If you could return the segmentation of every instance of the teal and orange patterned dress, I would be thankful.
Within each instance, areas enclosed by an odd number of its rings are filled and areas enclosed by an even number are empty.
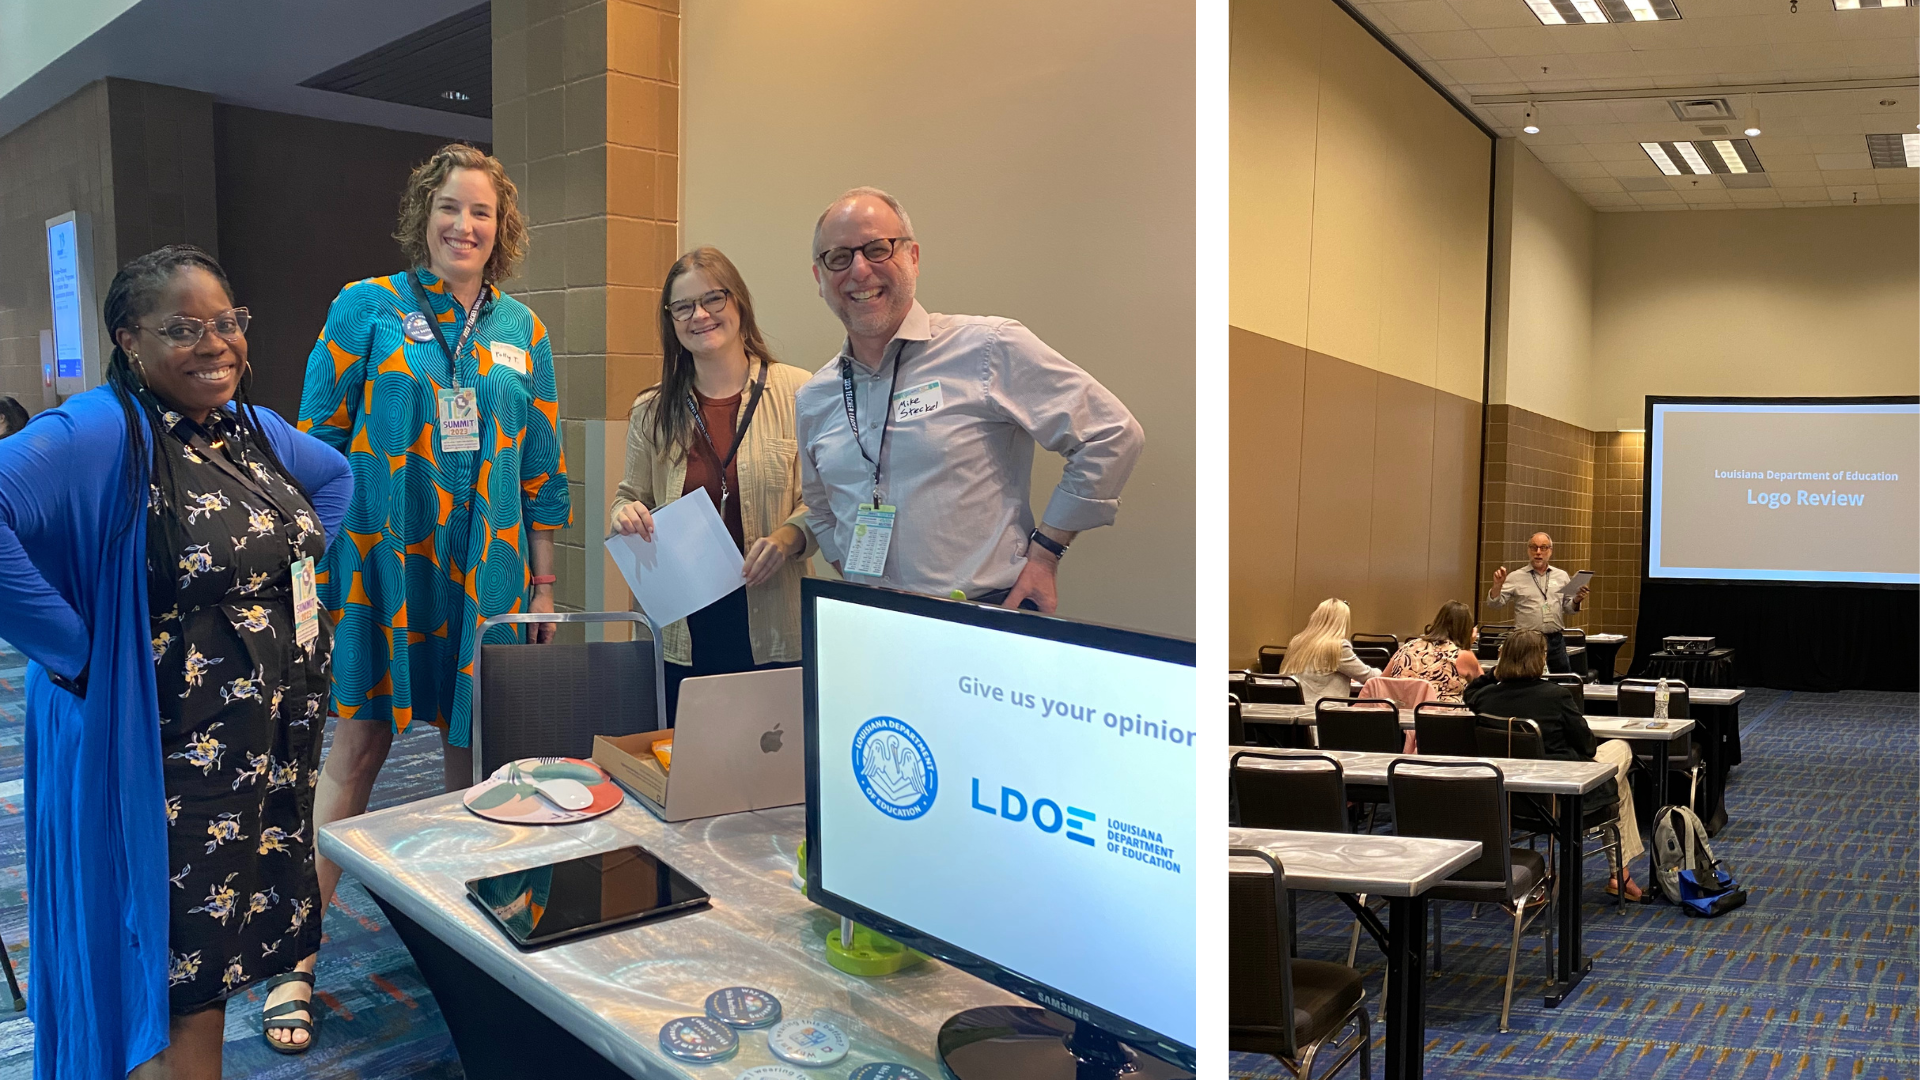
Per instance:
[[[523,304],[488,285],[456,372],[449,370],[446,352],[425,331],[438,331],[449,350],[460,340],[468,315],[437,277],[419,268],[417,292],[406,273],[351,283],[337,297],[309,360],[298,426],[347,455],[356,489],[341,535],[329,548],[318,577],[320,600],[335,618],[331,704],[340,717],[390,722],[398,732],[417,719],[446,727],[450,743],[468,746],[473,647],[482,620],[527,609],[530,592],[527,529],[559,529],[570,521],[568,484],[558,427],[557,391],[550,344],[544,324]],[[438,421],[438,392],[470,388],[477,392],[480,437],[478,451],[443,450]],[[431,324],[407,316],[421,313],[421,291],[431,308]],[[512,629],[500,627],[487,640],[509,643]]]

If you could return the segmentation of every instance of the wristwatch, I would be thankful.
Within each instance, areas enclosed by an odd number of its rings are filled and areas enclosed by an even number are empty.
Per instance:
[[[1057,559],[1063,558],[1068,546],[1059,543],[1044,534],[1037,527],[1030,531],[1028,538],[1030,545],[1036,545],[1049,552]]]

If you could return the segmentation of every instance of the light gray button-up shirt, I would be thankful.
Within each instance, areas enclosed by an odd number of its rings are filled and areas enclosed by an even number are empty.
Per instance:
[[[1487,607],[1496,609],[1513,604],[1513,622],[1516,629],[1534,629],[1546,633],[1564,630],[1561,614],[1577,610],[1575,596],[1566,592],[1571,580],[1569,573],[1550,565],[1545,575],[1537,575],[1529,564],[1517,571],[1510,572],[1497,596],[1487,600]]]
[[[850,580],[940,597],[959,589],[970,598],[1014,585],[1024,564],[1033,519],[1030,504],[1031,468],[1035,442],[1068,460],[1041,520],[1055,529],[1081,531],[1114,522],[1122,489],[1145,442],[1141,426],[1116,396],[1017,322],[1004,318],[930,314],[916,301],[875,372],[853,359],[850,343],[798,391],[796,404],[803,498],[824,557],[838,563],[851,547],[857,507],[872,500],[874,457],[880,464],[880,501],[897,509],[883,576],[849,575]],[[858,444],[848,422],[841,373],[842,359],[850,362],[859,424]],[[890,388],[896,399],[917,398],[917,414],[887,422]],[[922,412],[933,397],[931,383],[938,383],[938,408]]]

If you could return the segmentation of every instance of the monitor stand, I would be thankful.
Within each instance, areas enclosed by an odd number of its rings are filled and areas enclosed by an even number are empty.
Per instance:
[[[1000,1006],[971,1009],[955,1014],[944,1023],[938,1037],[938,1050],[946,1075],[954,1080],[1121,1080],[1193,1080],[1193,1073],[1129,1046],[1101,1028],[1077,1022],[1042,1008]]]

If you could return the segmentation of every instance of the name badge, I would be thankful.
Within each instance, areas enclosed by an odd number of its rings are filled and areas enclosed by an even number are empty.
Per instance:
[[[443,452],[471,452],[480,450],[479,431],[479,419],[476,393],[471,387],[454,390],[442,390],[437,393],[438,417],[440,448]]]
[[[899,423],[923,417],[939,410],[943,404],[941,385],[937,380],[896,392],[892,397],[893,421]]]
[[[858,507],[853,541],[842,563],[843,573],[878,577],[883,575],[896,517],[895,506],[862,504]]]
[[[504,365],[524,376],[528,376],[530,372],[527,352],[509,343],[495,341],[488,344],[494,363]]]
[[[292,563],[291,574],[296,642],[303,648],[309,648],[318,636],[319,624],[318,615],[319,607],[316,584],[314,558],[306,557]]]
[[[416,343],[425,343],[433,339],[434,329],[425,316],[418,312],[409,312],[402,317],[403,331],[408,339]]]

